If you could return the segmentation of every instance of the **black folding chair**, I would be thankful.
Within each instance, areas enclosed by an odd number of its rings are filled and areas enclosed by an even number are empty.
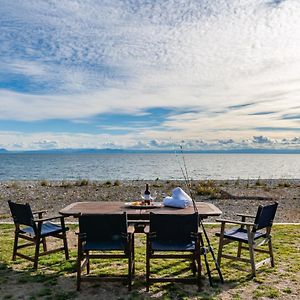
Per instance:
[[[30,205],[28,203],[24,204],[20,204],[9,201],[8,202],[15,225],[15,234],[13,252],[13,261],[18,256],[28,260],[34,262],[34,269],[37,269],[38,265],[38,257],[63,250],[65,252],[65,256],[68,261],[69,256],[66,233],[68,229],[65,225],[63,216],[58,216],[43,218],[43,214],[47,211],[40,211],[32,212]],[[55,237],[63,240],[63,247],[57,248],[58,249],[47,250],[46,237]],[[35,251],[34,258],[19,252],[18,250],[30,246],[35,246]],[[29,241],[29,243],[18,245],[19,238]],[[47,221],[60,219],[60,226],[54,223]],[[43,247],[43,252],[40,252],[40,247],[41,243]],[[37,215],[37,219],[33,217]]]
[[[216,221],[221,222],[221,232],[216,234],[219,238],[218,264],[220,265],[222,257],[229,259],[250,263],[252,271],[252,275],[256,277],[256,269],[266,263],[270,262],[272,267],[274,267],[274,259],[272,247],[271,229],[276,212],[278,203],[265,206],[259,206],[256,216],[241,214],[237,214],[243,219],[240,221],[235,221],[231,220],[219,219]],[[223,247],[228,244],[233,242],[238,242],[238,246],[237,255],[235,256],[227,254],[223,254]],[[269,254],[269,257],[255,264],[255,251]],[[225,223],[241,225],[238,227],[225,231]],[[248,249],[250,256],[250,260],[241,256],[242,249]],[[260,246],[268,242],[268,250],[257,248]],[[246,218],[250,218],[254,219],[254,222],[246,222]],[[243,246],[243,244],[247,244],[249,246]]]
[[[119,276],[109,277],[95,277],[90,276],[82,277],[82,271],[86,268],[88,275],[90,272],[90,259],[95,258],[108,258],[115,259],[128,258],[128,273],[125,278],[127,282],[129,292],[132,287],[132,280],[134,273],[134,226],[128,225],[126,212],[122,214],[110,214],[88,215],[83,215],[79,216],[78,250],[77,263],[77,290],[80,290],[81,285],[81,281],[86,280],[86,281],[95,279],[100,280],[124,280],[124,277]]]
[[[149,291],[150,284],[154,282],[166,282],[170,281],[187,282],[193,282],[197,284],[200,291],[201,279],[201,270],[200,249],[202,236],[198,229],[198,214],[196,213],[189,215],[175,215],[150,213],[150,224],[144,229],[147,236],[146,255],[146,289]],[[159,258],[164,259],[185,259],[191,261],[191,268],[194,276],[194,278],[162,277],[150,277],[150,260]]]

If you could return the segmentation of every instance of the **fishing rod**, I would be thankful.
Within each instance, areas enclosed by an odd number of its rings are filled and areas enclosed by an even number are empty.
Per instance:
[[[221,282],[224,283],[223,275],[222,274],[221,270],[214,253],[213,247],[212,247],[210,242],[209,237],[203,223],[202,218],[199,218],[199,222],[203,232],[206,242],[207,246],[205,247],[202,235],[200,233],[200,242],[202,246],[202,253],[204,256],[205,263],[210,284],[212,287],[212,282],[211,273],[207,257],[207,253],[211,253],[212,257]],[[183,163],[183,168],[180,163],[179,161],[179,163],[188,191],[192,200],[194,211],[196,213],[198,213],[198,209],[195,202],[194,197],[192,186],[192,182],[189,176],[188,177],[188,172],[186,163],[183,151],[183,147],[181,144],[180,147]]]

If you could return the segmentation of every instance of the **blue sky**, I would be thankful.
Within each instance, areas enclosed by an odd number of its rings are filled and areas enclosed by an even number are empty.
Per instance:
[[[170,149],[184,140],[187,148],[203,150],[208,149],[261,148],[300,149],[300,2],[296,0],[259,0],[145,1],[132,1],[54,0],[50,1],[32,0],[0,0],[0,147],[12,150],[64,148],[93,148]]]

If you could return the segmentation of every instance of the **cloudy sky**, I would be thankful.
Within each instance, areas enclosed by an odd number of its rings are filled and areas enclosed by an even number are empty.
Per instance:
[[[127,148],[146,149],[169,148],[183,140],[189,149],[272,148],[300,149],[300,0],[157,0],[99,0],[0,0],[0,147],[12,150],[64,148]]]

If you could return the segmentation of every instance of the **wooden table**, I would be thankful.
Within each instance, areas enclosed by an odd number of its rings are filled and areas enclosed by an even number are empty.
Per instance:
[[[149,219],[149,213],[151,212],[167,214],[176,214],[174,215],[190,214],[194,212],[193,207],[183,208],[185,209],[166,207],[145,209],[125,207],[123,202],[108,202],[102,201],[100,202],[75,202],[60,210],[60,214],[67,216],[77,216],[81,214],[99,214],[118,213],[127,212],[128,220],[131,221],[145,220]],[[214,205],[210,203],[204,202],[196,202],[197,207],[199,215],[202,219],[206,218],[210,216],[218,216],[222,214],[221,210]]]

